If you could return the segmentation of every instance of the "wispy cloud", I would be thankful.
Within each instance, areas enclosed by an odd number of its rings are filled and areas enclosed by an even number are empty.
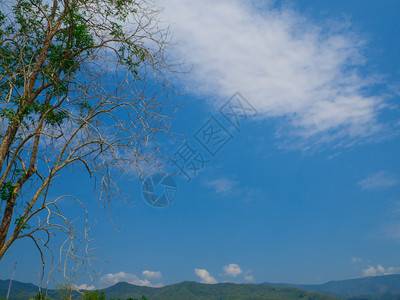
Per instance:
[[[241,185],[238,181],[223,176],[215,179],[209,179],[205,180],[204,184],[215,191],[213,192],[224,197],[231,197],[240,198],[244,201],[251,201],[257,199],[261,199],[263,195],[262,189],[258,188],[250,187],[245,185]]]
[[[400,182],[396,175],[389,173],[391,172],[384,171],[380,171],[358,182],[358,185],[363,189],[367,190],[382,189],[391,187],[399,184]]]
[[[351,257],[351,262],[352,264],[361,263],[362,261],[362,259],[358,257]]]
[[[223,194],[232,192],[237,186],[237,182],[224,177],[213,180],[210,180],[206,182],[206,185],[209,187],[213,188],[217,194]]]
[[[196,275],[201,278],[201,282],[204,283],[209,284],[213,284],[217,283],[216,279],[210,275],[210,273],[205,269],[199,269],[195,268],[194,270]]]
[[[385,217],[381,228],[377,230],[372,235],[378,238],[382,238],[397,242],[400,242],[400,202],[398,201],[397,201],[392,204],[392,206],[388,208],[388,212]]]
[[[383,227],[382,232],[383,233],[381,236],[386,239],[398,242],[400,242],[400,223],[399,216],[397,219],[393,218],[386,223]]]
[[[263,118],[279,117],[292,130],[284,130],[289,134],[308,139],[327,141],[334,139],[354,139],[370,136],[378,132],[382,127],[377,121],[377,115],[383,105],[383,98],[365,92],[379,77],[373,74],[362,75],[358,68],[367,63],[363,53],[364,41],[341,22],[322,25],[314,24],[303,16],[290,9],[278,9],[267,5],[261,10],[257,10],[248,2],[238,0],[198,1],[170,0],[165,5],[165,16],[172,24],[172,31],[178,43],[176,50],[193,64],[193,70],[189,75],[185,74],[185,85],[191,92],[223,99],[238,90],[255,106]]]
[[[245,281],[250,282],[254,282],[254,276],[252,275],[247,275],[245,276],[244,277]]]
[[[162,277],[162,275],[160,271],[154,271],[144,270],[142,273],[143,276],[149,279],[158,279]]]
[[[223,266],[223,269],[225,273],[225,275],[231,276],[235,277],[241,274],[242,272],[241,268],[236,264],[231,264]]]
[[[363,276],[373,276],[388,275],[398,273],[400,273],[400,267],[390,267],[386,268],[384,267],[380,264],[379,263],[376,267],[370,266],[366,269],[362,270]]]

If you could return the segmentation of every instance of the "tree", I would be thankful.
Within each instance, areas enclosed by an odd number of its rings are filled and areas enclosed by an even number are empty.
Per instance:
[[[55,230],[60,230],[68,235],[65,255],[79,264],[78,259],[89,259],[86,251],[80,257],[74,249],[78,231],[57,206],[57,200],[49,200],[47,196],[52,181],[58,176],[66,176],[71,168],[81,168],[91,177],[96,179],[100,200],[106,203],[116,196],[123,197],[118,184],[127,169],[136,172],[139,179],[152,167],[159,167],[159,150],[156,137],[161,133],[169,133],[169,120],[176,107],[170,101],[170,89],[166,74],[177,71],[177,64],[167,58],[166,50],[171,43],[168,27],[158,20],[159,12],[151,1],[141,0],[0,0],[0,96],[1,102],[0,185],[1,211],[0,238],[0,261],[15,240],[27,237],[31,239],[39,251],[44,265],[43,247],[49,247],[50,234]]]
[[[104,300],[106,299],[105,295],[103,291],[99,291],[95,290],[97,291],[88,291],[83,294],[82,299],[83,300]]]
[[[29,300],[51,300],[50,297],[46,297],[43,293],[44,292],[40,291],[34,296],[36,297]]]

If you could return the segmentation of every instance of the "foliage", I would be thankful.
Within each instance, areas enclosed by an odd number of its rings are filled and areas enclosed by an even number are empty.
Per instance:
[[[158,22],[158,10],[153,3],[146,0],[0,0],[0,202],[0,261],[15,240],[26,237],[32,240],[45,265],[44,248],[51,251],[49,240],[56,229],[68,235],[60,253],[64,261],[70,260],[78,267],[94,259],[90,252],[90,247],[85,246],[78,250],[80,243],[88,242],[89,227],[78,229],[62,212],[57,203],[60,198],[50,201],[47,196],[52,183],[57,176],[67,176],[73,167],[85,172],[98,183],[99,199],[107,206],[111,199],[120,198],[125,199],[118,184],[127,171],[134,172],[140,180],[148,168],[159,168],[157,138],[160,132],[169,134],[169,114],[174,112],[174,105],[169,103],[169,84],[165,75],[175,70],[175,65],[166,59],[165,52],[170,43],[168,28]],[[76,270],[62,262],[60,269],[71,288],[76,275]],[[83,208],[82,212],[86,218],[85,204],[71,196],[72,200]]]
[[[39,291],[32,300],[51,300],[51,298],[47,296],[46,297],[42,291]]]
[[[149,300],[144,296],[143,295],[140,299],[136,298],[135,299],[130,297],[130,298],[125,299],[128,300]],[[124,300],[119,298],[117,299],[110,299],[113,300]]]
[[[83,294],[82,299],[83,300],[103,300],[107,299],[105,297],[104,291],[99,291],[95,290],[97,291],[87,291]]]
[[[59,284],[58,286],[57,284],[56,292],[59,299],[64,300],[71,300],[72,298],[72,290],[68,285],[64,284]]]

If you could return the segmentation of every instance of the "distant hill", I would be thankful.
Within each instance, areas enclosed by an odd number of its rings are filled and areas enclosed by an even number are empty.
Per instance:
[[[30,283],[25,283],[13,280],[9,300],[27,300],[31,298],[34,298],[37,294],[39,290],[38,286]],[[10,280],[0,280],[0,298],[5,298],[7,294],[8,289]],[[48,294],[52,299],[56,299],[57,291],[49,289]],[[73,292],[74,295],[77,296],[79,292]]]
[[[22,299],[26,300],[33,296],[38,292],[38,288],[36,285],[28,283],[24,283],[17,281],[14,280],[12,283],[12,287],[10,295],[10,299],[15,299],[12,297],[16,296],[15,300],[16,299]],[[0,297],[1,297],[5,298],[7,294],[8,289],[10,280],[0,280]]]
[[[151,300],[222,300],[235,299],[239,300],[243,299],[252,300],[289,300],[293,299],[316,300],[330,300],[339,299],[330,296],[307,292],[296,288],[280,287],[274,287],[258,284],[236,284],[230,283],[208,284],[204,284],[186,281],[178,284],[169,285],[161,288],[138,287],[127,283],[120,283],[103,290],[108,298],[118,298],[139,297],[143,294]]]
[[[231,283],[209,284],[204,284],[188,281],[159,288],[137,286],[127,283],[118,283],[110,287],[103,290],[108,299],[115,299],[140,298],[143,294],[151,300],[206,300],[221,299],[282,300],[300,299],[307,300],[331,300],[340,298],[350,300],[400,300],[400,275],[384,275],[386,276],[367,277],[363,278],[328,282],[323,284],[315,285],[305,285],[278,283],[250,284],[235,284]],[[10,298],[13,300],[26,300],[34,296],[38,292],[38,287],[32,284],[14,281],[12,287]],[[9,280],[0,280],[0,296],[5,297],[8,290]],[[54,289],[49,293],[53,298],[56,295]]]
[[[389,275],[369,277],[337,281],[330,281],[326,283],[317,285],[282,284],[272,283],[264,283],[268,285],[290,287],[296,287],[304,290],[336,296],[354,300],[358,299],[391,300],[400,300],[400,275]]]
[[[126,299],[130,297],[135,298],[140,298],[143,294],[151,300],[229,300],[234,299],[239,300],[243,299],[250,300],[290,300],[294,299],[313,300],[332,300],[339,299],[334,297],[300,290],[299,288],[279,287],[273,287],[262,284],[238,284],[228,283],[212,284],[212,285],[186,281],[178,284],[174,284],[159,288],[154,288],[137,286],[126,283],[119,283],[103,290],[105,292],[107,299],[118,299],[116,298]],[[38,289],[35,285],[14,281],[12,291],[10,297],[13,300],[26,300],[34,296]],[[5,297],[8,287],[9,280],[0,280],[0,296]],[[54,296],[54,290],[50,293]]]

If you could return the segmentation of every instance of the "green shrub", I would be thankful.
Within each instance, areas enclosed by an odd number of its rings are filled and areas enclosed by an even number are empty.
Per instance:
[[[97,291],[88,291],[83,294],[82,299],[83,300],[106,300],[105,295],[103,291],[99,291],[95,290]]]

